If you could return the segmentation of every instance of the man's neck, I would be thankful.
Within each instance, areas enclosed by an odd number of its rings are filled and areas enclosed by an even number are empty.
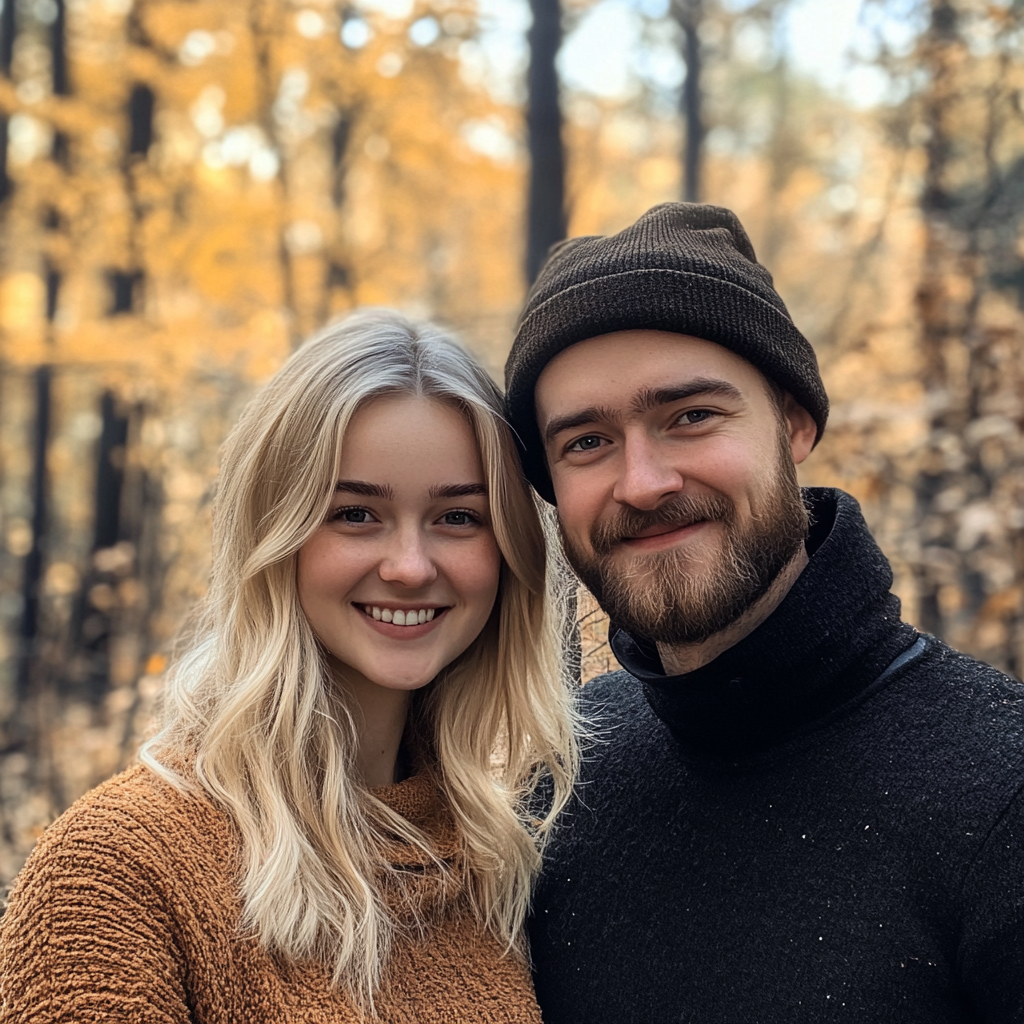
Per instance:
[[[805,547],[801,545],[796,555],[783,569],[766,592],[729,626],[700,643],[687,645],[671,645],[658,643],[657,648],[666,674],[672,676],[685,674],[696,670],[710,663],[726,650],[745,638],[770,616],[784,599],[809,560]]]

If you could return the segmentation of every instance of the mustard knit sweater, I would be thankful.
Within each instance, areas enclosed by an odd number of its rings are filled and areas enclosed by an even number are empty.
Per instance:
[[[317,963],[284,963],[239,928],[240,902],[237,891],[238,843],[227,816],[204,797],[183,795],[140,765],[117,776],[77,801],[42,837],[18,879],[0,929],[0,1020],[4,1024],[67,1021],[145,1022],[152,1024],[346,1024],[360,1019],[347,998],[331,986],[326,969]],[[397,942],[377,1011],[381,1022],[539,1024],[540,1018],[526,965],[503,949],[466,913],[430,929],[423,937]],[[424,776],[416,776],[375,793],[396,811],[425,830],[443,859],[459,861],[459,838],[435,788]]]

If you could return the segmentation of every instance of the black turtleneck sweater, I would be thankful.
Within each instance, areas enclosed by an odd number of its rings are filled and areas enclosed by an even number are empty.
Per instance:
[[[612,646],[626,670],[602,677],[584,687],[584,704],[601,734],[589,751],[578,791],[548,851],[530,926],[537,991],[546,1024],[661,1024],[672,1021],[699,1024],[884,1024],[1021,1024],[1024,1013],[1024,685],[901,623],[889,565],[868,533],[855,500],[836,490],[812,490],[811,560],[783,602],[759,628],[707,666],[684,676],[665,676],[654,646],[618,630]]]

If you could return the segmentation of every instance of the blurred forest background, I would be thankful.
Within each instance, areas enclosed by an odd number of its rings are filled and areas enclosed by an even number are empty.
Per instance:
[[[737,210],[802,330],[816,346],[834,409],[826,436],[803,473],[804,483],[841,485],[857,496],[892,563],[909,620],[1016,675],[1024,673],[1024,8],[1023,0],[863,0],[841,81],[811,74],[793,57],[792,36],[812,7],[842,7],[834,0],[373,0],[4,0],[0,20],[0,885],[12,878],[41,830],[80,793],[128,762],[146,728],[174,630],[204,588],[217,449],[245,397],[316,326],[360,304],[387,304],[452,325],[498,376],[528,280],[550,242],[568,234],[617,232],[654,203],[680,198],[717,202]],[[582,598],[585,677],[611,664],[599,614]]]

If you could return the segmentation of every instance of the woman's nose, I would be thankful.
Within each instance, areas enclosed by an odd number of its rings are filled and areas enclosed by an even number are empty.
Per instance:
[[[429,552],[424,538],[419,530],[410,529],[397,532],[393,537],[392,542],[379,567],[379,575],[384,582],[393,583],[412,589],[426,587],[437,577],[437,568]]]

